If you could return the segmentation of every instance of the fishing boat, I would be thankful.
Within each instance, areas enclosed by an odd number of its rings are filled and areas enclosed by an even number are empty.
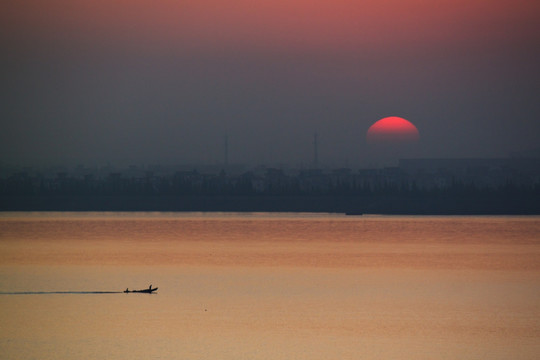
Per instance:
[[[148,289],[136,290],[129,290],[127,287],[126,290],[125,289],[124,293],[152,293],[159,289],[157,287],[152,289],[152,285],[150,285]]]

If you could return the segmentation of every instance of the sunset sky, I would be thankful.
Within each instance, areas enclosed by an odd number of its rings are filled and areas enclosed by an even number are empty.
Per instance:
[[[369,162],[364,151],[366,130],[376,121],[387,116],[400,116],[412,122],[420,130],[420,157],[493,157],[537,149],[540,137],[540,2],[525,0],[372,0],[364,1],[342,0],[185,0],[18,0],[3,4],[0,14],[0,69],[2,82],[0,102],[0,162],[6,164],[95,163],[216,163],[222,161],[224,137],[228,137],[230,162],[304,165],[311,162],[313,133],[318,132],[320,163],[354,166]]]

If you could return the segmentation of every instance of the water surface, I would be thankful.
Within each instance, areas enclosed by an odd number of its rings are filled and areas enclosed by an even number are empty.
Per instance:
[[[4,359],[96,359],[159,359],[397,359],[537,359],[540,353],[540,217],[412,217],[288,214],[122,213],[1,213],[0,218],[0,344]],[[143,288],[159,286],[158,294],[123,294],[121,290]]]

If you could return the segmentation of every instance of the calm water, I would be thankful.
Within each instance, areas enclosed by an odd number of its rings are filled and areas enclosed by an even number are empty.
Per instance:
[[[298,214],[50,213],[0,213],[0,350],[2,359],[397,359],[540,359],[540,217],[356,217]],[[159,286],[158,294],[96,293],[149,287]]]

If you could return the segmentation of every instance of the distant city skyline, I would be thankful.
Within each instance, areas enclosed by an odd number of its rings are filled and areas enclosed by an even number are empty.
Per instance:
[[[111,167],[96,169],[78,167],[69,171],[61,168],[48,171],[20,171],[6,176],[0,173],[0,208],[4,211],[75,211],[291,211],[363,213],[410,214],[539,214],[540,208],[537,200],[540,190],[540,159],[412,159],[400,161],[398,166],[379,169],[290,169],[266,167],[248,168],[221,166],[190,168],[155,166],[118,169]]]

